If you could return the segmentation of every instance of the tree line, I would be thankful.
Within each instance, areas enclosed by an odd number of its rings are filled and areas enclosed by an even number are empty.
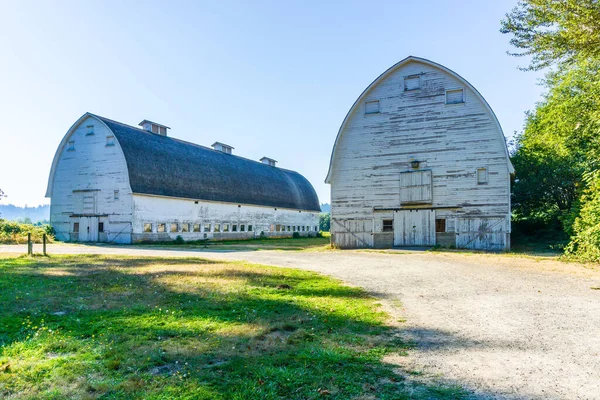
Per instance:
[[[522,0],[501,22],[501,32],[512,36],[510,42],[514,49],[509,55],[528,58],[530,64],[522,70],[546,70],[544,82],[545,93],[534,109],[526,114],[524,129],[516,138],[511,158],[516,170],[516,175],[512,189],[514,233],[523,235],[553,237],[558,241],[565,239],[565,254],[586,261],[600,261],[600,3],[596,0]]]

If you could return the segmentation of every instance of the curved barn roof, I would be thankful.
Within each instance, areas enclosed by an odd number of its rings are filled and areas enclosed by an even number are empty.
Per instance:
[[[127,166],[131,188],[134,193],[223,202],[268,206],[311,211],[320,211],[318,198],[313,187],[306,178],[296,172],[271,166],[258,162],[173,138],[156,134],[99,116],[92,114],[86,114],[100,120],[113,132],[123,151]]]
[[[353,112],[363,101],[369,92],[393,72],[410,62],[417,62],[442,70],[455,78],[472,90],[488,110],[493,118],[499,131],[502,136],[509,174],[514,174],[515,170],[510,160],[509,154],[504,135],[500,124],[494,112],[483,96],[468,81],[458,74],[445,66],[423,58],[413,56],[409,56],[393,65],[376,78],[361,94],[356,100],[346,115],[338,131],[331,154],[329,167],[327,175],[325,179],[325,183],[330,183],[335,152],[342,133],[349,119]]]

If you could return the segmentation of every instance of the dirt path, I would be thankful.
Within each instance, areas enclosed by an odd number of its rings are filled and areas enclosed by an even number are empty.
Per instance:
[[[392,304],[402,303],[401,315],[406,319],[405,334],[418,344],[409,356],[389,360],[423,374],[424,379],[435,376],[473,392],[473,398],[532,399],[600,399],[600,289],[600,272],[577,265],[517,257],[414,252],[387,254],[351,251],[311,252],[279,251],[242,251],[238,252],[208,251],[151,250],[123,247],[98,247],[54,245],[49,250],[54,253],[85,253],[178,256],[197,256],[216,259],[241,260],[266,264],[307,269],[332,275],[352,284],[361,286]],[[16,250],[10,246],[0,246],[0,253]]]

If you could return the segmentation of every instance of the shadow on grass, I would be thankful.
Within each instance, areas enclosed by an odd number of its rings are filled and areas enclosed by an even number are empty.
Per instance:
[[[385,317],[362,290],[344,286],[333,280],[310,272],[195,259],[173,258],[169,259],[84,256],[66,256],[47,259],[21,258],[2,260],[0,264],[0,395],[13,397],[210,398],[358,398],[460,398],[466,394],[455,385],[415,383],[394,372],[395,366],[382,362],[384,354],[405,352],[409,346],[400,339],[400,332],[386,324]]]

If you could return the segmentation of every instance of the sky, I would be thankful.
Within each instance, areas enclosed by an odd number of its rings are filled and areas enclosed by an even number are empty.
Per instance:
[[[329,185],[325,184],[332,146],[344,117],[360,93],[385,70],[408,55],[426,58],[452,69],[476,87],[495,111],[507,138],[522,130],[525,111],[533,109],[544,90],[539,84],[542,74],[517,70],[528,61],[506,55],[510,37],[499,32],[501,18],[516,5],[516,0],[475,1],[423,0],[418,2],[396,1],[210,1],[54,1],[0,0],[0,188],[8,195],[0,204],[34,205],[50,203],[45,194],[49,171],[57,146],[72,124],[87,111],[135,126],[144,118],[172,127],[168,135],[207,146],[217,140],[234,146],[234,154],[257,160],[265,155],[279,161],[278,166],[298,171],[312,183],[322,203],[329,202]]]

